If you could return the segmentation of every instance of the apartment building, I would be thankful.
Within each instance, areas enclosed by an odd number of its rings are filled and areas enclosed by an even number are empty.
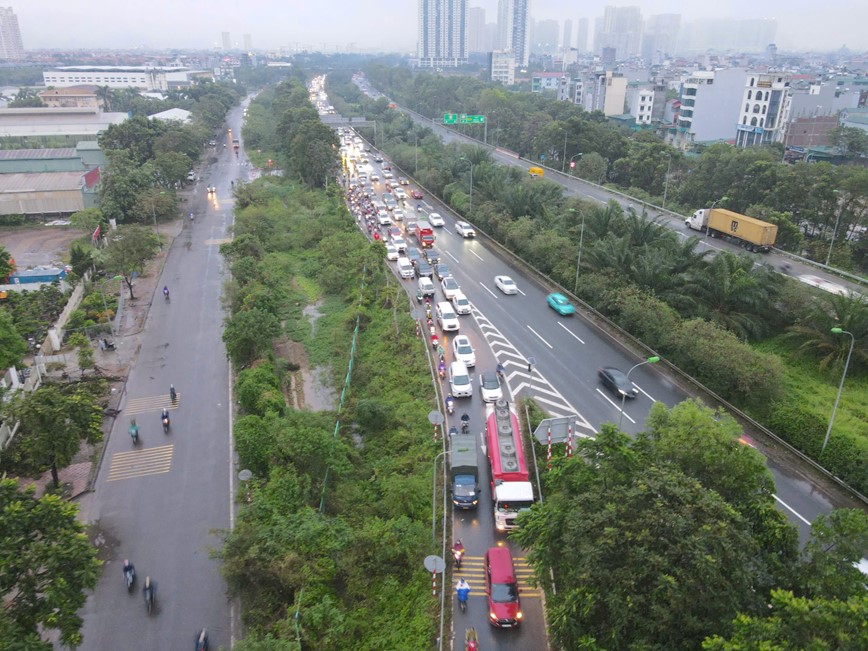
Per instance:
[[[736,146],[745,147],[784,141],[791,108],[790,79],[789,74],[774,72],[764,73],[750,72],[747,76],[743,93],[742,108],[737,128]]]

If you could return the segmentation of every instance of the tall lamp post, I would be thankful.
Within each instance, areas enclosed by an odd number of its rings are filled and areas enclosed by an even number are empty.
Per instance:
[[[668,162],[665,180],[664,192],[662,204],[662,209],[665,210],[668,192],[668,186],[670,175],[671,166],[672,158],[672,154],[668,152]]]
[[[728,200],[728,196],[723,196],[717,200],[712,203],[708,211],[710,211],[714,209],[718,203]],[[705,240],[709,239],[709,232],[710,230],[706,224],[706,229]]]
[[[583,236],[584,228],[585,214],[586,213],[582,212],[579,247],[578,250],[577,265],[574,288],[574,294],[577,295],[577,291],[581,258],[582,251],[583,247]],[[576,213],[575,209],[569,209],[568,208],[569,212]]]
[[[843,209],[843,205],[841,205],[838,210],[835,225],[830,240],[830,244],[829,249],[825,263],[827,267],[829,266],[836,234],[839,227],[840,220]],[[832,191],[837,194],[839,193],[837,189]]]
[[[850,332],[838,327],[832,327],[831,332],[835,334],[845,334],[850,336],[851,342],[846,360],[845,365],[830,420],[821,451],[821,455],[825,450],[829,441],[837,409],[842,392],[852,353],[854,347],[855,339],[854,335]]]
[[[459,160],[467,160],[470,165],[470,177],[469,200],[469,212],[468,217],[472,216],[472,208],[473,186],[473,162],[468,158],[462,156]]]
[[[629,383],[629,378],[631,373],[637,368],[643,365],[647,364],[651,364],[659,362],[660,358],[657,356],[653,356],[646,359],[646,360],[635,365],[626,373],[626,378]],[[621,406],[621,411],[619,420],[618,429],[620,430],[623,419],[624,407],[625,405],[626,393],[622,393]]]
[[[574,167],[573,162],[575,158],[583,156],[581,152],[574,155],[569,159],[570,175],[571,176],[573,175],[573,171]]]

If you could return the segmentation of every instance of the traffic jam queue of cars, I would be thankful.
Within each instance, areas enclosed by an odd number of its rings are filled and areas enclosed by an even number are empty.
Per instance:
[[[438,213],[432,212],[421,218],[407,205],[409,200],[422,200],[422,191],[408,187],[408,180],[400,176],[395,182],[390,163],[347,129],[342,135],[343,145],[341,149],[347,179],[347,201],[357,222],[364,225],[371,237],[384,242],[388,260],[395,262],[399,278],[416,281],[415,293],[418,304],[425,304],[433,349],[446,355],[435,332],[451,339],[449,350],[450,361],[441,372],[453,399],[472,397],[476,389],[469,370],[477,364],[470,337],[460,334],[460,315],[470,315],[472,306],[435,247],[434,227],[443,227],[446,223]],[[478,390],[486,408],[486,434],[491,476],[497,478],[493,484],[494,522],[498,532],[513,528],[518,512],[529,507],[534,499],[514,408],[504,400],[500,373],[493,370],[478,373]],[[489,623],[496,628],[515,628],[522,622],[518,582],[511,553],[506,546],[491,546],[483,556],[486,596],[488,601]],[[455,509],[477,508],[480,478],[476,457],[476,436],[463,432],[452,437],[451,490]],[[498,276],[494,283],[505,295],[518,293],[515,284],[508,276]],[[456,233],[467,240],[477,235],[469,222],[457,222]],[[371,159],[382,165],[382,179],[370,164]],[[444,300],[436,300],[437,283]]]

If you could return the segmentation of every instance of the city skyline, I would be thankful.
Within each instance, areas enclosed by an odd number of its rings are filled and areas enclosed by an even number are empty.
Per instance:
[[[257,0],[248,4],[235,0],[183,3],[151,0],[147,12],[132,12],[118,0],[92,0],[85,10],[61,0],[33,0],[7,3],[18,17],[24,49],[94,49],[135,48],[220,49],[222,31],[231,33],[233,48],[243,48],[243,34],[250,34],[258,49],[303,48],[330,51],[370,51],[412,53],[417,51],[419,1],[396,5],[333,0],[326,12],[314,3]],[[577,21],[584,16],[593,20],[603,15],[605,6],[638,6],[643,17],[667,13],[680,13],[683,25],[700,18],[777,19],[778,25],[776,44],[783,50],[836,50],[846,45],[852,51],[868,51],[868,35],[862,27],[868,20],[868,6],[835,0],[820,7],[814,3],[771,0],[759,6],[746,0],[732,0],[699,10],[671,0],[650,0],[618,3],[602,1],[577,5],[569,0],[535,0],[530,13],[534,20]],[[468,7],[484,7],[487,22],[496,22],[498,0],[469,0]]]

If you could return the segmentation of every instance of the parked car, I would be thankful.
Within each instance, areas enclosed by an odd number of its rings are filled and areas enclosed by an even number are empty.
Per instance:
[[[559,293],[552,293],[547,296],[547,304],[562,316],[567,316],[572,315],[576,312],[574,307],[565,296]]]
[[[496,285],[504,294],[513,295],[518,293],[518,289],[513,280],[509,276],[501,275],[497,275],[494,280]]]
[[[619,397],[634,398],[638,395],[638,389],[634,387],[625,374],[621,370],[614,367],[603,367],[598,370],[598,377],[603,385]]]

